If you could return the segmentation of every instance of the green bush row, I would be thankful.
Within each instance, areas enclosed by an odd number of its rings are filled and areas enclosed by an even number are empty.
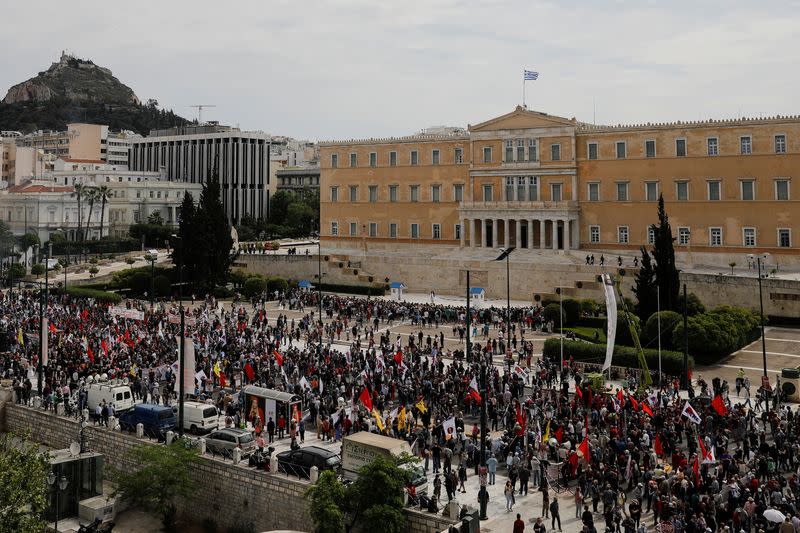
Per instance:
[[[580,362],[601,363],[605,360],[606,346],[602,344],[595,344],[587,342],[563,340],[565,358],[571,357]],[[612,364],[616,366],[639,368],[640,364],[635,349],[628,346],[615,345]],[[681,374],[683,361],[683,354],[675,351],[661,350],[661,371],[666,374],[676,376]],[[556,359],[560,357],[560,349],[561,341],[557,338],[550,338],[545,341],[543,352],[544,357],[551,359]],[[658,350],[646,349],[644,353],[649,369],[657,372],[659,359]],[[694,359],[689,355],[689,368],[694,367]]]
[[[119,303],[122,299],[120,295],[112,292],[104,291],[77,286],[68,286],[65,293],[76,298],[91,298],[102,303],[110,303],[115,304]]]
[[[576,325],[581,326],[587,327],[594,328],[606,329],[606,316],[600,316],[596,317],[592,316],[585,316],[580,318],[579,318]]]
[[[698,361],[704,364],[712,364],[729,355],[758,339],[760,335],[760,319],[759,314],[747,309],[728,306],[720,306],[709,311],[688,317],[688,340],[689,352],[695,354]],[[676,326],[672,333],[672,340],[673,346],[681,346],[684,338],[684,328],[682,320]]]

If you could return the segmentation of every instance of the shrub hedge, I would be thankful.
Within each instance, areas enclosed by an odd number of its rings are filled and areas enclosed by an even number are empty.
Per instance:
[[[591,316],[584,316],[577,321],[577,325],[586,327],[606,329],[606,317],[604,316],[595,317]]]
[[[349,285],[343,284],[330,284],[322,283],[322,290],[328,292],[334,292],[350,294],[354,294],[376,296],[382,296],[386,293],[384,287],[374,286]]]
[[[578,362],[601,363],[605,358],[606,346],[602,344],[594,344],[589,342],[564,340],[564,352],[565,358],[572,357]],[[639,361],[635,349],[631,347],[615,345],[612,365],[639,368]],[[662,371],[667,375],[680,375],[682,370],[683,354],[675,351],[661,350]],[[560,358],[560,338],[550,338],[545,341],[543,352],[544,357],[552,360]],[[649,369],[657,372],[658,366],[658,350],[650,349],[645,349],[644,353]],[[694,366],[694,358],[689,355],[689,368]]]
[[[120,302],[122,299],[120,295],[112,292],[104,291],[77,286],[68,286],[65,292],[69,295],[76,298],[92,298],[99,302],[116,304]]]
[[[728,306],[720,306],[709,311],[688,317],[688,340],[689,352],[695,354],[698,361],[704,364],[712,364],[729,355],[759,338],[760,334],[760,320],[759,315],[751,310]],[[684,328],[682,320],[675,328],[673,332],[673,346],[682,346],[684,341]]]

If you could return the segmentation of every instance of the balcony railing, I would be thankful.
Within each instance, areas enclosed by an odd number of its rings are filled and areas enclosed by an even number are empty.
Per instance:
[[[460,202],[459,207],[463,209],[507,209],[511,208],[518,209],[579,209],[579,201],[568,201],[470,201]]]

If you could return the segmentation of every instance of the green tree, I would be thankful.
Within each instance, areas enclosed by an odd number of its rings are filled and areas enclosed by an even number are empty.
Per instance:
[[[106,185],[100,185],[97,190],[97,198],[101,205],[100,232],[100,238],[103,239],[103,232],[105,213],[105,208],[107,203],[110,196],[110,188]]]
[[[269,221],[272,223],[282,225],[286,224],[289,205],[294,201],[294,194],[290,192],[281,190],[276,192],[270,199],[270,204]]]
[[[198,263],[197,258],[199,252],[196,245],[200,242],[197,238],[197,234],[195,226],[196,210],[194,199],[191,193],[185,191],[180,210],[179,221],[179,226],[177,234],[180,239],[173,243],[172,258],[176,266],[182,263],[184,273],[189,273],[194,272]]]
[[[48,505],[47,490],[47,476],[50,468],[46,453],[40,452],[38,445],[26,441],[24,437],[20,440],[9,434],[0,435],[0,533],[39,533],[45,529],[43,514]]]
[[[81,216],[82,210],[81,206],[86,192],[86,187],[81,183],[74,183],[73,187],[73,191],[70,195],[71,197],[76,198],[77,202],[78,212],[77,220],[78,224],[78,231],[76,237],[76,242],[82,242],[82,221]]]
[[[266,280],[261,276],[253,276],[246,279],[243,286],[243,291],[246,297],[250,298],[254,296],[262,294],[266,289],[267,285]]]
[[[649,342],[648,346],[652,348],[658,346],[658,339],[659,317],[661,330],[662,348],[667,349],[674,349],[672,333],[677,325],[682,322],[682,315],[672,311],[667,310],[654,313],[647,319],[644,329],[644,333]]]
[[[346,496],[349,509],[350,519],[347,531],[351,531],[359,521],[364,521],[364,526],[370,531],[380,531],[384,533],[399,533],[405,529],[405,517],[403,513],[403,492],[409,481],[409,473],[398,466],[405,460],[390,457],[378,456],[373,461],[361,468],[357,479],[347,487]]]
[[[91,218],[95,202],[98,198],[98,195],[96,187],[86,187],[84,190],[84,196],[89,205],[89,209],[87,217],[86,226],[85,225],[86,230],[85,235],[83,240],[85,242],[90,230],[90,226]]]
[[[304,202],[293,202],[287,207],[286,224],[294,228],[298,236],[304,235],[308,235],[314,230],[315,222],[317,215],[313,208],[308,205]]]
[[[224,282],[233,259],[232,253],[233,241],[231,235],[231,228],[225,215],[221,199],[219,176],[217,162],[215,161],[214,171],[204,184],[195,216],[194,226],[197,230],[196,235],[201,239],[197,247],[200,251],[200,263],[197,267],[197,272],[201,276],[197,279],[210,287],[214,287]]]
[[[38,276],[44,274],[45,270],[44,265],[41,263],[35,263],[31,268],[31,274]]]
[[[161,515],[165,529],[172,530],[175,524],[176,504],[177,499],[188,496],[194,489],[191,473],[200,460],[196,450],[188,449],[179,442],[174,442],[169,446],[143,444],[132,448],[129,453],[130,462],[141,467],[135,471],[114,472],[114,477],[117,483],[117,493],[121,494],[122,499],[147,510],[154,510]]]
[[[147,217],[147,223],[152,225],[163,226],[164,224],[164,220],[162,216],[160,211],[154,211]]]
[[[626,314],[623,310],[618,310],[617,315],[617,323],[615,339],[615,344],[623,346],[634,346],[633,340],[628,322],[626,319]],[[632,322],[638,336],[641,336],[641,323],[639,317],[628,311],[627,316]]]
[[[635,277],[635,282],[632,290],[638,300],[635,309],[637,315],[641,321],[645,321],[657,310],[658,286],[656,282],[656,272],[652,264],[650,255],[643,245],[640,250],[641,252],[641,266]]]
[[[309,488],[306,493],[310,502],[310,512],[314,525],[314,533],[341,533],[344,529],[345,488],[342,483],[338,481],[335,472],[327,470],[321,473],[316,484]]]
[[[562,301],[562,307],[564,314],[564,326],[575,326],[579,319],[581,312],[581,303],[577,300],[568,298]]]
[[[688,316],[692,316],[706,312],[705,307],[699,298],[695,293],[688,293],[686,307]],[[684,301],[683,294],[680,292],[677,302],[677,311],[682,314],[683,313]]]
[[[658,206],[658,224],[653,226],[655,234],[653,254],[656,264],[655,268],[656,280],[660,292],[662,303],[662,309],[681,311],[677,307],[679,287],[679,275],[675,263],[674,242],[668,217],[664,205],[663,195],[659,195]]]

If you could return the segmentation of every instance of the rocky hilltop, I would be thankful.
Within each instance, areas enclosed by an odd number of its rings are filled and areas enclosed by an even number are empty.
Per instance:
[[[82,122],[108,125],[112,130],[130,130],[145,135],[152,129],[162,129],[185,125],[188,121],[169,110],[160,109],[157,101],[151,98],[143,105],[132,89],[118,80],[108,68],[96,65],[92,61],[78,58],[62,52],[59,62],[54,63],[45,71],[30,79],[11,87],[0,104],[0,130],[17,131],[27,133],[39,130],[64,130],[69,122]]]
[[[96,65],[92,61],[79,58],[63,53],[60,60],[52,64],[48,70],[40,73],[35,77],[13,86],[9,90],[3,101],[7,104],[30,102],[45,102],[59,97],[74,102],[100,102],[108,104],[140,104],[140,100],[131,89],[118,80],[109,69]]]

